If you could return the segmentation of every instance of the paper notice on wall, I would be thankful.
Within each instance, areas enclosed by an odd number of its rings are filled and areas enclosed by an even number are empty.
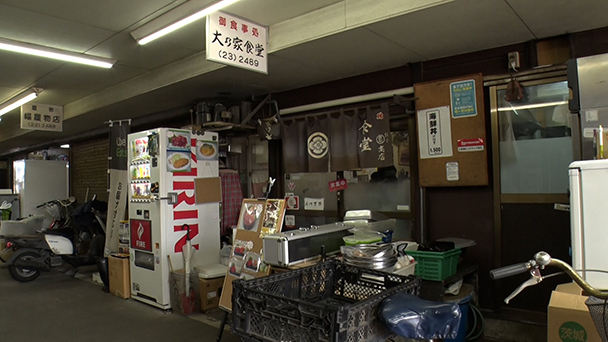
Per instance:
[[[304,201],[304,209],[306,210],[310,210],[323,211],[324,209],[324,198],[305,198]]]
[[[285,227],[290,228],[294,228],[295,226],[295,215],[285,215]]]
[[[429,109],[421,110],[417,111],[417,116],[419,137],[420,159],[447,157],[453,156],[452,146],[450,108],[447,106]]]
[[[467,152],[484,151],[485,147],[484,148],[485,143],[483,138],[479,137],[480,138],[464,139],[459,139],[457,142],[457,146],[458,152]]]
[[[448,181],[458,181],[459,179],[459,169],[458,162],[450,162],[446,163],[446,177]]]
[[[589,110],[585,111],[585,118],[587,122],[598,121],[599,119],[598,110],[596,109],[592,110]]]

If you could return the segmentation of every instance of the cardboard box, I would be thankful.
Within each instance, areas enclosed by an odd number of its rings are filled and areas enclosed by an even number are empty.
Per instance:
[[[201,307],[201,311],[207,311],[214,308],[218,307],[225,277],[218,277],[220,278],[207,279],[199,278],[200,288]]]
[[[585,302],[588,297],[582,295],[582,290],[575,283],[559,284],[552,293],[548,309],[548,342],[580,341],[593,342],[602,342]]]
[[[127,299],[131,297],[130,288],[130,265],[128,256],[117,256],[111,255],[108,259],[109,283],[109,292],[114,295],[120,298]]]

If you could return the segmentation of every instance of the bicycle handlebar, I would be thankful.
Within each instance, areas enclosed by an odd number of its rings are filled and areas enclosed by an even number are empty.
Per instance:
[[[54,199],[41,204],[37,206],[36,207],[36,208],[40,208],[55,203],[60,205],[64,207],[67,207],[73,203],[74,203],[75,199],[71,198],[65,199]]]
[[[493,279],[498,279],[519,274],[532,269],[544,269],[545,266],[551,266],[559,268],[563,271],[589,295],[601,299],[608,299],[608,290],[596,289],[588,283],[567,263],[559,259],[552,258],[547,252],[539,252],[535,254],[533,259],[525,263],[517,264],[495,269],[490,271],[490,277]],[[539,281],[542,280],[542,276]]]
[[[500,279],[512,276],[519,274],[524,273],[530,270],[532,266],[530,262],[525,262],[523,263],[515,264],[495,269],[490,271],[490,278],[494,280]]]

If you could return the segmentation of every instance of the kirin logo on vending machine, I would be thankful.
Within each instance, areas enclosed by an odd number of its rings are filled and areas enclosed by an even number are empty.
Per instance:
[[[173,177],[173,190],[178,191],[178,201],[173,206],[174,232],[178,232],[185,231],[184,224],[188,224],[190,231],[190,239],[193,241],[199,232],[199,224],[191,222],[198,222],[198,210],[188,208],[195,204],[194,185],[194,179],[197,175],[197,168],[195,167],[197,163],[197,158],[196,154],[191,152],[191,170],[188,172],[176,172],[172,173]],[[175,244],[174,249],[174,253],[181,253],[186,241],[187,237],[185,233]],[[196,148],[196,139],[191,139],[191,146]],[[188,180],[180,180],[180,177],[192,177]],[[193,247],[198,250],[200,245],[193,243]],[[190,195],[185,191],[190,191]]]

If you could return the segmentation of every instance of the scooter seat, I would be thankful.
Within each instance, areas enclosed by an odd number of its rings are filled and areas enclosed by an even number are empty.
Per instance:
[[[44,216],[37,216],[30,216],[21,220],[12,220],[0,221],[0,236],[4,236],[9,237],[16,236],[31,235],[36,234],[37,230],[41,229]]]
[[[461,318],[461,312],[458,304],[427,301],[406,293],[398,293],[385,299],[380,305],[378,313],[379,317],[391,332],[406,338],[418,340],[441,339],[452,339],[456,338]]]

